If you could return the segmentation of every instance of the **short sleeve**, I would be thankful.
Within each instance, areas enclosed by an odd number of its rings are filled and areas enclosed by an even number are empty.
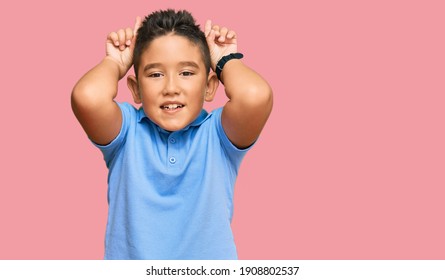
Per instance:
[[[125,142],[127,132],[128,132],[131,122],[132,124],[132,119],[136,118],[136,109],[130,104],[125,102],[123,103],[117,103],[121,111],[122,115],[122,123],[120,131],[116,138],[112,140],[109,144],[105,145],[100,145],[93,142],[92,141],[93,145],[100,149],[104,157],[107,167],[109,167],[111,163]]]
[[[222,118],[222,113],[223,107],[216,109],[212,112],[215,122],[218,135],[222,146],[225,151],[230,159],[235,163],[238,169],[243,158],[248,151],[254,146],[255,142],[247,148],[241,149],[235,146],[230,140],[226,134],[222,125],[221,116]]]

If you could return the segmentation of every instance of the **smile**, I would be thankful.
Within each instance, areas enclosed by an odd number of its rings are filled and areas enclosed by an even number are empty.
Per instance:
[[[181,104],[166,104],[168,105],[164,105],[160,106],[161,109],[166,110],[173,110],[177,109],[182,108],[185,106]]]

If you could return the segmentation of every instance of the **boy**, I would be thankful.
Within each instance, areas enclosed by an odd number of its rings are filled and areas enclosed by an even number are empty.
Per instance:
[[[233,208],[233,190],[236,177],[242,158],[258,137],[272,109],[272,90],[260,76],[243,64],[237,51],[237,37],[234,31],[206,22],[205,33],[201,31],[190,13],[183,11],[166,10],[152,13],[142,21],[138,16],[134,29],[129,28],[110,33],[107,38],[105,58],[77,82],[72,93],[72,106],[74,113],[90,139],[102,152],[109,170],[108,183],[108,195],[109,209],[105,243],[105,259],[237,259],[237,254],[230,226]],[[143,105],[138,109],[127,103],[115,103],[118,81],[123,78],[134,63],[135,76],[129,74],[127,82],[135,103]],[[223,84],[229,100],[225,106],[208,113],[203,109],[203,101],[212,101],[219,83],[218,77]]]

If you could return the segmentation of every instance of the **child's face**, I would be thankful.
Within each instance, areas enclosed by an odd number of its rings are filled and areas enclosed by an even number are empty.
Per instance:
[[[208,83],[211,75],[208,76],[199,47],[195,45],[184,37],[170,34],[154,39],[141,56],[141,62],[138,71],[139,99],[133,93],[136,103],[142,103],[145,114],[154,122],[162,128],[168,131],[176,131],[182,129],[195,120],[199,115],[203,107],[204,100],[209,101],[213,100],[213,95],[208,94]]]

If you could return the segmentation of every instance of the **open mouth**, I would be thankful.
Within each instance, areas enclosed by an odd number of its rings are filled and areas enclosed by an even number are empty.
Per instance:
[[[161,109],[166,110],[174,110],[179,109],[184,107],[184,105],[180,104],[166,104],[168,105],[164,105],[160,106]]]

